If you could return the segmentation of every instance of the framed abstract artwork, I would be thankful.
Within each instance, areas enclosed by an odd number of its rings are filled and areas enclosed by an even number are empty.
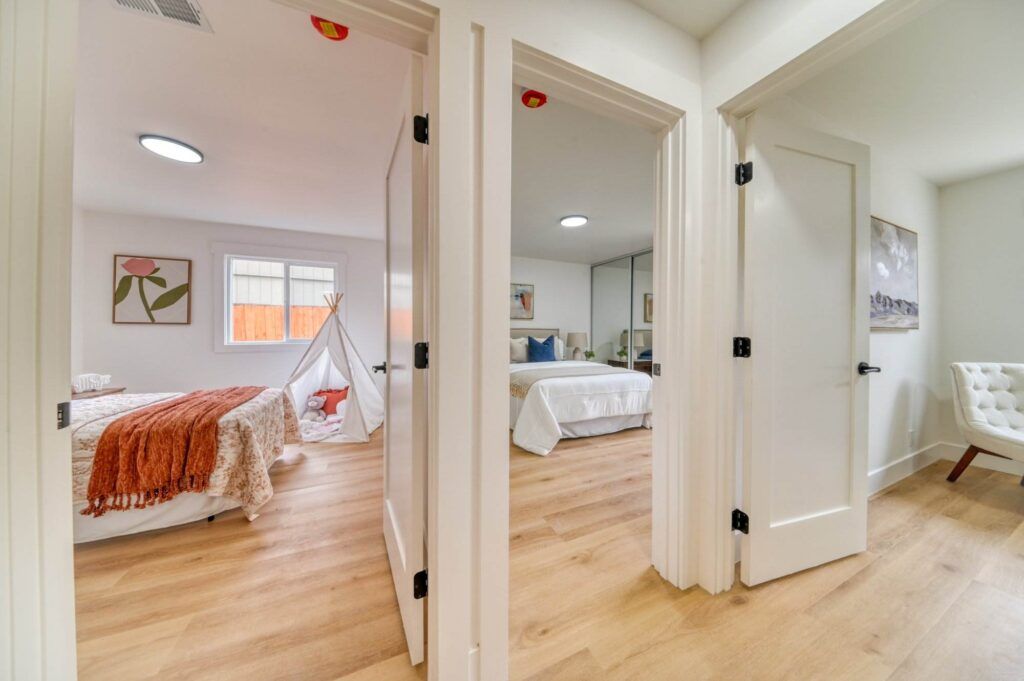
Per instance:
[[[643,319],[644,323],[653,323],[653,294],[647,293],[643,297]]]
[[[525,319],[530,320],[534,319],[534,285],[530,284],[522,284],[512,283],[510,286],[510,319]]]
[[[871,329],[919,329],[918,246],[918,234],[912,231],[876,217],[871,217]]]
[[[113,280],[113,324],[191,324],[191,260],[187,259],[124,255],[114,255]]]

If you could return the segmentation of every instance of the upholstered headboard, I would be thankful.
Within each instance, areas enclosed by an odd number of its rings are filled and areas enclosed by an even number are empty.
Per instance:
[[[545,339],[552,335],[560,338],[560,333],[559,329],[548,329],[538,328],[528,329],[520,328],[518,329],[514,328],[510,330],[510,337],[512,338],[533,337],[541,339]]]

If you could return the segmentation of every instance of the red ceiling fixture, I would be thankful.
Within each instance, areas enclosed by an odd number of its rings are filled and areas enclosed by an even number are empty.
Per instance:
[[[542,107],[546,104],[548,99],[547,95],[539,91],[531,89],[528,89],[522,92],[521,100],[524,106],[534,109]]]
[[[323,37],[333,41],[341,41],[347,38],[349,34],[349,28],[343,25],[312,15],[310,17],[312,25]]]

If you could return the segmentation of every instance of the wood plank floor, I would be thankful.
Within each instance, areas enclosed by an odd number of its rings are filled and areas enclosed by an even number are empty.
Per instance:
[[[649,432],[631,431],[589,440],[565,441],[545,459],[514,449],[512,456],[512,551],[511,678],[528,681],[605,680],[609,681],[750,680],[905,680],[1024,679],[1024,493],[1015,477],[978,468],[970,468],[955,486],[943,480],[953,464],[940,461],[878,495],[869,505],[869,550],[862,554],[751,589],[738,584],[728,593],[712,597],[695,588],[682,593],[667,586],[649,566],[650,482]]]
[[[212,523],[201,522],[161,531],[78,546],[75,550],[79,670],[81,680],[204,679],[260,681],[274,679],[410,680],[424,678],[410,667],[382,535],[382,434],[379,430],[368,445],[307,445],[291,448],[271,471],[276,494],[253,523],[246,521],[238,509],[221,515]]]
[[[890,488],[870,503],[868,552],[753,589],[740,586],[714,598],[695,588],[682,593],[666,585],[650,567],[650,440],[648,431],[636,430],[598,438],[564,442],[547,458],[512,449],[511,676],[517,681],[635,681],[812,679],[901,680],[1018,679],[1024,664],[1024,492],[1012,476],[971,467],[955,486],[943,481],[951,463],[940,462]],[[346,681],[412,681],[424,677],[409,666],[381,534],[381,437],[366,445],[304,445],[272,469],[277,494],[255,523],[247,523],[236,510],[209,522],[76,548],[80,678],[85,679],[342,679]]]

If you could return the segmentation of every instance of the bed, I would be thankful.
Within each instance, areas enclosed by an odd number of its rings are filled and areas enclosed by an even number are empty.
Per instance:
[[[285,444],[299,442],[297,421],[294,409],[282,389],[266,389],[228,412],[217,421],[217,458],[206,491],[202,493],[183,493],[167,501],[146,508],[109,512],[99,517],[81,514],[87,505],[87,494],[97,445],[104,430],[117,419],[139,409],[181,396],[177,393],[118,394],[72,402],[71,424],[74,518],[74,541],[79,543],[173,526],[202,519],[230,509],[241,507],[248,520],[255,520],[260,508],[274,495],[269,476],[269,468],[283,453]]]
[[[590,362],[560,360],[553,362],[510,362],[510,422],[513,443],[529,452],[543,456],[551,452],[560,439],[597,436],[632,428],[651,428],[652,395],[653,381],[649,375],[636,371],[615,368]],[[513,329],[510,334],[513,339],[531,336],[541,339],[559,335],[559,329]],[[527,381],[519,380],[528,375]]]

